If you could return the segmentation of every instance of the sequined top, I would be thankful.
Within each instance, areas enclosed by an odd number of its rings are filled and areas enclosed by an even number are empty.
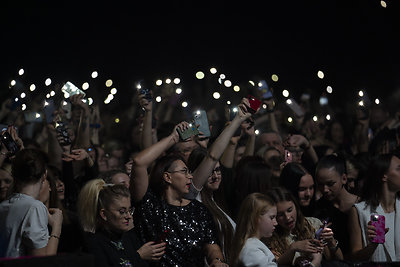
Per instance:
[[[152,192],[149,190],[141,201],[137,205],[137,209],[135,212],[135,228],[143,242],[155,241],[159,243],[161,239],[166,242],[166,252],[157,266],[204,266],[204,245],[217,243],[215,227],[211,213],[208,210],[203,204],[195,200],[191,201],[188,205],[180,207],[171,205],[160,199]]]

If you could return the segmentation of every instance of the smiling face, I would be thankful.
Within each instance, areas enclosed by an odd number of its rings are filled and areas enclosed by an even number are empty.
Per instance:
[[[212,173],[209,177],[207,182],[205,186],[211,190],[214,191],[218,189],[220,185],[222,177],[220,168],[220,164],[218,161]]]
[[[14,179],[13,178],[10,173],[2,169],[0,169],[0,201],[4,200],[7,196]]]
[[[282,227],[285,231],[291,232],[294,229],[296,225],[297,215],[297,211],[295,205],[292,201],[282,201],[277,203],[277,222],[281,228]]]
[[[118,197],[105,209],[100,209],[100,215],[103,221],[103,224],[109,229],[114,232],[121,233],[126,232],[131,229],[132,211],[131,206],[131,202],[130,197]]]
[[[306,206],[310,205],[311,200],[314,194],[314,184],[313,177],[309,174],[305,174],[305,175],[301,177],[298,187],[298,192],[299,202],[300,206]]]
[[[267,237],[271,237],[276,225],[278,224],[276,219],[277,211],[277,207],[273,206],[265,213],[260,215],[258,222],[258,231],[257,236],[258,238]]]
[[[57,196],[59,200],[64,200],[65,196],[65,187],[63,182],[59,179],[57,179],[56,182]]]

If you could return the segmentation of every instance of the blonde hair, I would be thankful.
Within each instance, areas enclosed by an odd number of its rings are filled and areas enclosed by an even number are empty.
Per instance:
[[[120,197],[130,197],[130,192],[124,185],[120,184],[116,185],[112,184],[108,184],[102,179],[94,179],[86,183],[81,190],[78,197],[78,207],[77,207],[81,225],[84,231],[93,233],[99,228],[100,224],[99,217],[99,213],[102,208],[107,208],[111,203],[111,202]]]
[[[247,239],[255,236],[258,230],[259,224],[259,217],[264,214],[269,210],[276,205],[274,201],[269,197],[261,193],[252,193],[247,196],[243,201],[240,207],[236,229],[236,230],[233,242],[232,253],[231,266],[236,266],[238,262],[239,255]]]

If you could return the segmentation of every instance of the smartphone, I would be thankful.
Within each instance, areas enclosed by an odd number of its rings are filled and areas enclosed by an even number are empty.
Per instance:
[[[168,230],[164,230],[159,236],[157,242],[158,243],[166,242],[166,240],[168,236]]]
[[[179,128],[177,128],[177,130],[179,134],[180,138],[182,141],[186,140],[191,137],[199,134],[199,132],[195,124],[194,123],[190,123],[192,124],[189,124],[189,128],[188,128],[183,131]]]
[[[236,115],[238,111],[238,107],[236,106],[229,108],[229,120],[232,121]],[[238,127],[233,135],[233,137],[240,136],[241,134],[241,127]]]
[[[371,241],[374,243],[378,243],[380,244],[385,243],[385,216],[377,214],[371,214],[371,223],[376,229],[376,235],[374,239]]]
[[[292,154],[290,151],[285,149],[284,151],[285,157],[285,162],[287,163],[292,162],[293,159]]]
[[[321,239],[321,235],[324,228],[325,228],[328,223],[329,218],[328,220],[328,218],[324,220],[323,223],[320,228],[316,231],[315,235],[315,239],[321,240],[319,239]]]
[[[55,108],[54,102],[51,98],[50,100],[46,100],[46,104],[47,103],[44,107],[44,112],[46,117],[46,121],[48,125],[49,124],[53,122],[54,118],[54,114]]]
[[[207,114],[205,110],[198,110],[193,113],[193,120],[195,124],[198,128],[198,131],[202,133],[205,137],[210,137],[211,135],[210,128],[209,130],[209,125],[207,117]]]
[[[289,107],[295,114],[296,116],[300,117],[304,116],[304,112],[303,110],[297,102],[292,98],[290,98],[290,100],[289,98],[287,102],[286,100],[286,103]]]
[[[70,145],[72,142],[70,138],[67,130],[65,124],[61,121],[57,121],[55,124],[55,128],[57,132],[57,134],[61,136],[62,138],[62,140],[59,140],[61,146],[63,146]]]
[[[82,94],[84,99],[85,95],[86,97],[86,93],[82,90],[80,89],[72,83],[68,81],[62,86],[61,90],[64,94],[65,96],[66,94],[69,96],[65,98],[68,98],[74,95],[78,94]]]
[[[249,108],[249,112],[253,114],[256,113],[260,106],[262,102],[258,99],[253,96],[249,95],[247,96],[249,97],[247,97],[249,101],[250,106]]]
[[[24,114],[24,118],[26,122],[31,123],[37,122],[41,122],[43,121],[42,119],[42,115],[41,117],[40,113],[36,112],[25,112]]]
[[[2,142],[10,153],[12,155],[16,154],[19,150],[19,146],[17,144],[14,140],[9,132],[5,131],[1,136],[1,140]]]
[[[262,95],[262,99],[264,100],[267,100],[272,99],[273,95],[272,91],[269,87],[265,80],[261,80],[259,83],[259,87],[257,88],[261,91]]]

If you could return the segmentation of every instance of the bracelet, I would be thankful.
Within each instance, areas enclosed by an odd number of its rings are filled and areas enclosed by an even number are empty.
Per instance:
[[[214,259],[217,260],[223,263],[227,263],[225,261],[217,257]]]
[[[49,239],[50,238],[53,237],[57,239],[60,239],[60,237],[56,235],[50,235]]]
[[[338,248],[338,242],[339,244],[338,240],[334,240],[336,241],[336,243],[334,247],[329,247],[330,250],[336,252]]]

